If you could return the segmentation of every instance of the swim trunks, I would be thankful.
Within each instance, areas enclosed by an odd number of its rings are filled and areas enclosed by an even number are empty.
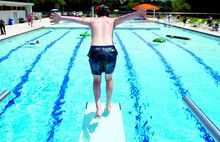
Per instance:
[[[109,45],[107,46],[91,46],[91,47],[88,54],[89,60],[90,65],[92,74],[95,75],[101,75],[102,72],[105,72],[107,74],[112,74],[115,68],[117,56],[118,53],[114,45]]]

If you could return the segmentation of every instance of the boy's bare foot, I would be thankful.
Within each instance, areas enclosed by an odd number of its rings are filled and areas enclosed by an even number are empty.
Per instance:
[[[109,112],[110,112],[112,107],[111,103],[107,104],[106,105],[106,111]]]
[[[102,114],[101,115],[101,111],[97,110],[96,113],[96,114],[95,118],[100,119]]]

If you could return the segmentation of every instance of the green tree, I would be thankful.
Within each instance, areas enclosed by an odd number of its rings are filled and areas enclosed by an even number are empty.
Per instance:
[[[192,8],[191,7],[185,0],[174,0],[170,1],[171,3],[171,11],[177,12],[180,11],[188,11]]]
[[[133,8],[134,7],[140,3],[137,2],[129,2],[127,6],[126,7],[127,10],[132,10]]]
[[[91,4],[93,5],[97,5],[102,3],[102,0],[91,0]]]
[[[63,6],[65,5],[65,0],[55,0],[55,8],[60,9],[62,8],[63,10]]]

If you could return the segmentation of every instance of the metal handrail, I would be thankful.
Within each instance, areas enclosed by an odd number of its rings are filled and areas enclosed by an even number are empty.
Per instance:
[[[5,90],[0,94],[0,101],[4,99],[10,92],[11,91]]]
[[[219,130],[215,125],[202,111],[189,97],[190,96],[184,96],[183,98],[184,102],[188,105],[193,112],[199,119],[209,131],[214,138],[219,142],[220,142],[220,132]]]

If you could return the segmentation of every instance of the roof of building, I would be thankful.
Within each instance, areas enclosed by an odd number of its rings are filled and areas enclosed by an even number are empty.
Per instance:
[[[34,6],[34,3],[18,2],[8,1],[0,1],[0,6]]]

